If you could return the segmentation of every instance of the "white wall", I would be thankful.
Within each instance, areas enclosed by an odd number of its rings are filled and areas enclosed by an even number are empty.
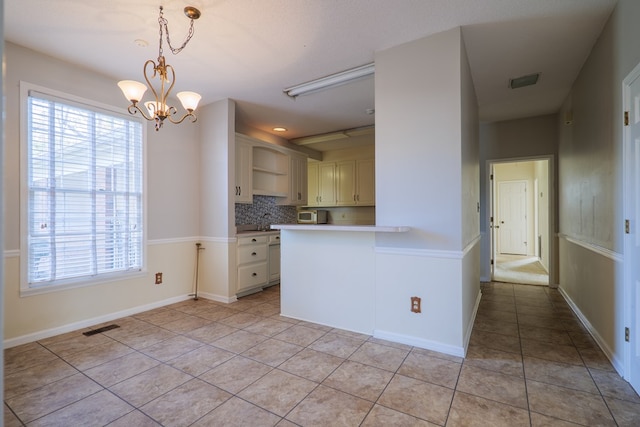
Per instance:
[[[623,233],[622,171],[622,81],[640,61],[640,27],[636,24],[640,13],[640,2],[633,0],[620,0],[574,84],[558,118],[560,124],[565,111],[573,111],[573,126],[560,126],[559,160],[560,182],[559,193],[560,207],[559,230],[561,238],[560,251],[561,267],[560,286],[584,318],[619,371],[621,370],[624,351],[624,289],[622,265]]]
[[[184,296],[191,291],[196,242],[199,231],[199,157],[198,124],[167,125],[157,133],[150,123],[147,133],[147,212],[149,245],[147,249],[148,272],[133,279],[52,293],[23,297],[19,296],[20,270],[20,214],[19,210],[20,174],[19,81],[24,81],[120,108],[125,111],[127,104],[114,79],[61,61],[7,42],[5,47],[6,63],[5,97],[6,109],[6,146],[3,167],[5,208],[4,226],[6,231],[5,236],[4,338],[13,344],[55,333],[65,328],[77,328],[135,308],[148,307]],[[159,286],[154,285],[153,276],[155,272],[164,272],[164,283]]]
[[[479,196],[477,104],[460,30],[457,28],[376,53],[376,224],[411,226],[409,233],[378,233],[376,240],[376,336],[449,353],[463,355],[479,295],[478,201]],[[422,297],[424,311],[420,314],[410,313],[410,296]]]

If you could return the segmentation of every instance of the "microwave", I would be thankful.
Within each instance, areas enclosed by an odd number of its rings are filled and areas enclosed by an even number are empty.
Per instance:
[[[297,213],[297,222],[300,224],[326,224],[328,219],[328,210],[299,210]]]

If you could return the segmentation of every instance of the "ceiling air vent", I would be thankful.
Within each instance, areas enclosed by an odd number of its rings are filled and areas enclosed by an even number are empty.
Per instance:
[[[537,83],[541,73],[537,73],[509,79],[509,86],[511,89],[515,89],[527,86],[534,85]]]

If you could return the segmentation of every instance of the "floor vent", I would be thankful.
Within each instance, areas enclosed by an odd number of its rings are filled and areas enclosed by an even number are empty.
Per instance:
[[[119,328],[119,325],[114,324],[106,326],[96,329],[85,332],[83,332],[83,335],[88,336],[90,336],[108,331],[114,329]]]

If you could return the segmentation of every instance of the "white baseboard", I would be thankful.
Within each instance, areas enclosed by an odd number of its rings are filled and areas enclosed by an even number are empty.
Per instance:
[[[226,297],[206,292],[198,292],[198,297],[200,297],[214,301],[218,302],[227,303],[232,303],[237,301],[237,297],[234,295],[230,297]]]
[[[598,332],[591,324],[572,300],[562,287],[557,288],[568,304],[596,342],[605,355],[609,360],[616,371],[624,378],[624,370],[622,361],[615,357],[613,352],[606,343],[604,339],[600,336]]]
[[[472,315],[469,321],[466,334],[464,338],[464,357],[466,357],[466,352],[469,346],[470,339],[472,334],[476,316],[482,296],[482,292],[480,290],[477,297]]]
[[[460,357],[465,357],[465,349],[462,347],[449,345],[437,342],[390,332],[375,330],[373,336],[376,338],[408,345]]]
[[[71,323],[57,327],[5,340],[3,341],[4,348],[9,348],[28,343],[52,337],[58,335],[93,326],[150,310],[190,299],[191,297],[187,295],[174,297],[160,301],[108,314]]]

